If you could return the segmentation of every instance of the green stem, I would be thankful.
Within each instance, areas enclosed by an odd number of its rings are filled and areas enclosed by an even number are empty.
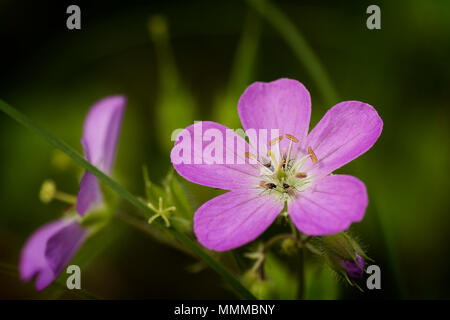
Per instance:
[[[139,209],[149,218],[153,216],[153,212],[145,203],[134,196],[115,181],[87,161],[77,152],[64,142],[55,137],[37,125],[21,112],[0,99],[0,110],[33,132],[39,135],[52,145],[66,154],[85,169],[89,171],[96,176],[99,180],[107,185],[114,191],[124,199]],[[176,239],[182,243],[195,254],[204,261],[215,271],[241,296],[246,299],[256,300],[256,297],[252,294],[232,275],[221,265],[217,262],[198,245],[184,234],[173,228],[167,228],[167,229]],[[154,225],[160,228],[165,228],[159,221],[155,221]]]
[[[298,289],[297,296],[299,300],[303,300],[304,298],[305,281],[304,272],[304,247],[305,243],[309,240],[309,237],[303,237],[293,224],[292,221],[290,221],[294,231],[297,246],[298,250]]]

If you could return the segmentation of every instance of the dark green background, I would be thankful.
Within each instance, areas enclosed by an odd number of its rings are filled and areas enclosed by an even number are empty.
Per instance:
[[[252,81],[269,81],[284,77],[298,79],[309,89],[312,99],[312,127],[331,105],[307,70],[308,62],[299,59],[280,33],[245,1],[111,1],[79,2],[82,13],[82,31],[70,31],[65,28],[67,2],[1,0],[0,5],[0,97],[79,150],[83,118],[91,104],[105,95],[121,93],[129,96],[114,176],[121,184],[134,193],[142,195],[141,164],[148,164],[152,181],[161,181],[171,166],[168,156],[172,143],[168,134],[175,128],[188,126],[194,120],[212,120],[236,127],[238,97]],[[361,293],[342,282],[322,288],[312,298],[450,298],[449,189],[450,1],[312,1],[277,1],[276,5],[303,35],[327,72],[340,100],[360,100],[375,106],[384,122],[383,133],[373,149],[339,171],[357,176],[366,183],[370,200],[365,219],[352,227],[382,271],[382,291]],[[100,298],[234,298],[211,269],[193,274],[186,270],[195,260],[119,222],[115,222],[97,242],[92,241],[79,253],[89,258],[82,275],[82,288]],[[70,161],[65,168],[54,164],[59,155],[39,137],[28,132],[5,115],[0,113],[0,263],[16,267],[21,247],[28,236],[40,225],[60,216],[66,206],[60,203],[42,204],[37,196],[43,179],[53,178],[61,190],[75,195],[82,170]],[[77,298],[74,294],[58,290],[56,285],[38,294],[31,284],[20,283],[15,272],[0,274],[0,298]],[[169,25],[167,42],[153,39],[149,34],[148,19],[160,14]],[[218,191],[186,183],[194,207],[213,197]],[[377,3],[381,8],[382,29],[371,31],[366,28],[366,7]]]

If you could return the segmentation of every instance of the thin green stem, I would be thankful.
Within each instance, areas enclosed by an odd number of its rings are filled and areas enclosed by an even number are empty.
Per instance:
[[[115,181],[87,161],[77,152],[64,142],[55,137],[37,125],[21,112],[0,99],[0,110],[33,132],[39,135],[52,145],[66,154],[85,169],[89,171],[96,176],[99,180],[107,185],[121,197],[139,209],[149,218],[153,215],[153,211],[142,201],[137,198],[121,186]],[[252,294],[232,275],[221,265],[208,254],[197,244],[184,234],[173,228],[166,228],[172,235],[205,262],[215,271],[241,296],[246,299],[256,299],[256,297]],[[160,222],[156,220],[154,225],[160,228],[164,228]]]

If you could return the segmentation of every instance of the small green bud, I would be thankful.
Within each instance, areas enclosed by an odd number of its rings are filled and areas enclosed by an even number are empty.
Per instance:
[[[284,240],[283,240],[281,244],[281,249],[283,253],[288,254],[294,253],[297,252],[296,245],[296,243],[293,238],[288,238]]]
[[[321,238],[321,244],[324,255],[330,267],[338,273],[342,275],[351,283],[354,283],[348,278],[354,279],[359,278],[363,275],[364,269],[365,259],[370,260],[355,240],[346,233],[342,232],[331,236],[325,236]]]

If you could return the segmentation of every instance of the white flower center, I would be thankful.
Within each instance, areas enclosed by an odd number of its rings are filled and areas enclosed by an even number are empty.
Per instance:
[[[279,200],[284,202],[294,199],[298,193],[307,189],[311,184],[314,177],[305,170],[305,163],[310,157],[314,164],[317,163],[317,159],[311,147],[308,147],[308,154],[303,156],[298,154],[292,154],[292,147],[294,143],[298,143],[298,139],[291,135],[286,134],[286,138],[290,140],[287,152],[281,152],[278,143],[283,139],[283,135],[269,142],[270,149],[267,155],[262,155],[258,162],[260,166],[260,181],[257,188],[261,190],[264,194],[270,194],[274,196]],[[252,157],[250,154],[246,157]]]

